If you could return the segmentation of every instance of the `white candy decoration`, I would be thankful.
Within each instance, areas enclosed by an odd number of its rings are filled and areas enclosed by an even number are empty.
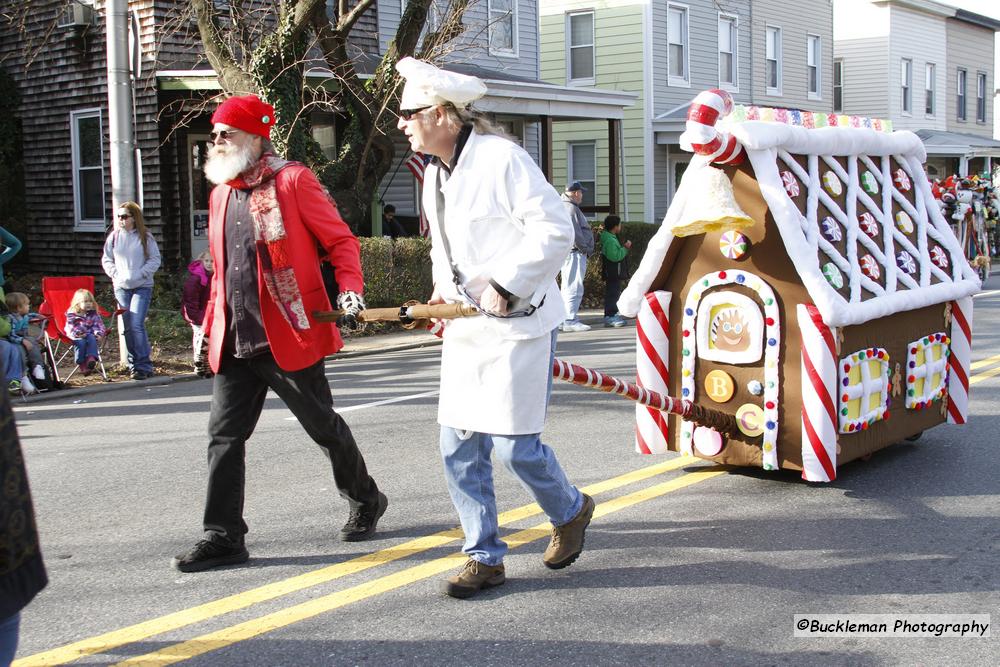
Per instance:
[[[721,452],[723,445],[723,439],[720,433],[707,427],[699,426],[695,428],[693,438],[694,448],[701,455],[709,457],[717,455]]]
[[[822,271],[824,276],[831,286],[837,289],[842,288],[844,284],[843,275],[833,262],[828,262],[823,266]]]
[[[878,183],[874,174],[869,171],[865,171],[860,177],[862,188],[869,194],[877,194],[879,191]]]
[[[895,217],[897,226],[904,234],[911,234],[914,229],[912,218],[904,211],[897,212]]]
[[[875,281],[879,280],[881,274],[881,270],[877,261],[869,253],[860,258],[859,262],[861,270],[866,276]]]
[[[781,178],[786,191],[790,197],[797,197],[799,194],[799,186],[794,176],[791,172],[786,170],[781,172]]]
[[[904,271],[909,274],[913,274],[916,270],[916,264],[912,256],[906,251],[901,251],[896,258],[898,266]]]
[[[841,181],[833,171],[826,171],[823,176],[823,184],[825,189],[833,196],[840,196],[843,191],[843,187]]]
[[[949,265],[949,262],[947,254],[940,246],[935,245],[930,252],[930,259],[934,264],[943,270],[947,269]]]
[[[866,211],[859,217],[859,224],[862,230],[869,236],[873,238],[878,236],[879,232],[879,227],[878,223],[872,214]]]
[[[737,260],[744,258],[748,251],[750,243],[747,237],[743,234],[737,231],[731,230],[723,233],[720,239],[720,249],[723,255],[728,259]]]
[[[969,396],[969,377],[971,358],[971,335],[973,320],[973,297],[969,296],[951,302],[951,353],[949,357],[948,401],[947,406],[949,423],[964,424],[968,418]]]
[[[664,291],[647,292],[637,317],[636,338],[637,383],[641,387],[669,396],[669,307],[672,293]],[[660,411],[637,403],[636,413],[635,451],[643,454],[666,453],[669,436],[667,415]]]
[[[833,481],[836,477],[837,453],[837,418],[836,414],[837,378],[836,347],[833,333],[823,320],[817,308],[812,304],[798,304],[797,309],[797,318],[801,334],[801,392],[802,398],[801,427],[802,431],[801,440],[803,466],[802,477],[808,481]]]
[[[842,238],[842,232],[840,226],[832,217],[828,216],[821,221],[821,232],[826,239],[832,243],[839,242]]]
[[[894,173],[893,178],[896,188],[902,192],[906,192],[910,191],[912,186],[908,174],[901,168],[897,168]]]

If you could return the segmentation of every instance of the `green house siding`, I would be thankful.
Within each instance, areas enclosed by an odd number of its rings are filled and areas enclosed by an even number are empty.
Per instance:
[[[630,4],[620,1],[588,3],[570,1],[560,2],[554,0],[540,3],[540,71],[542,80],[567,86],[566,47],[567,12],[593,10],[595,31],[595,87],[640,93],[635,104],[625,109],[622,125],[623,163],[626,181],[619,180],[620,212],[623,218],[627,209],[629,221],[651,221],[644,208],[645,119],[647,115],[643,79],[643,7],[641,3]],[[608,122],[595,121],[555,122],[553,132],[553,178],[556,185],[565,184],[568,174],[568,145],[573,142],[594,142],[596,146],[597,180],[595,199],[598,205],[608,205],[609,155]]]

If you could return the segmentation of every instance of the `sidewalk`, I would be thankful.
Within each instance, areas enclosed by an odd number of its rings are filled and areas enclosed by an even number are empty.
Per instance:
[[[417,329],[367,336],[345,338],[344,347],[333,358],[340,359],[371,355],[380,353],[436,346],[441,343],[441,339],[422,329]],[[158,386],[201,379],[192,372],[178,375],[160,375],[144,380],[129,380],[90,385],[32,395],[12,400],[12,406],[16,407],[34,403],[52,401],[114,391],[147,386]],[[603,309],[586,309],[579,312],[580,320],[596,328],[603,324]]]

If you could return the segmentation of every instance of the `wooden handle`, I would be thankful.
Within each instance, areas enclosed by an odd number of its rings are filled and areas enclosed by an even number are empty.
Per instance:
[[[361,311],[357,319],[362,322],[393,321],[427,319],[450,319],[474,316],[479,313],[472,305],[456,303],[430,305],[422,304],[392,308],[372,308]],[[345,314],[341,309],[330,311],[313,311],[313,317],[317,322],[336,322]]]

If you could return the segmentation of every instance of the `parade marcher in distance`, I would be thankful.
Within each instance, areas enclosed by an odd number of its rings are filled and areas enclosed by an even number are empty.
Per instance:
[[[245,444],[259,419],[268,389],[274,390],[329,459],[338,493],[349,501],[350,514],[339,535],[344,542],[371,538],[388,502],[370,475],[349,427],[333,407],[332,393],[324,370],[324,357],[341,349],[342,342],[335,324],[315,322],[312,313],[332,308],[321,278],[319,245],[334,266],[340,291],[337,302],[350,320],[364,309],[359,243],[339,214],[335,204],[310,170],[299,163],[286,161],[275,155],[269,139],[275,109],[254,95],[227,98],[213,114],[212,146],[205,167],[206,177],[216,185],[210,196],[209,247],[215,269],[203,325],[205,335],[195,353],[196,372],[214,375],[209,429],[209,481],[204,517],[204,537],[188,552],[174,558],[173,565],[185,573],[248,560],[244,537],[248,530],[244,520]]]
[[[573,223],[574,229],[574,240],[572,249],[566,258],[561,269],[561,294],[566,308],[566,317],[561,327],[564,332],[577,332],[590,330],[590,326],[580,321],[578,313],[584,296],[584,283],[589,255],[593,254],[595,246],[593,231],[579,206],[582,201],[585,190],[579,181],[574,181],[568,184],[562,196],[563,204]]]
[[[127,356],[132,378],[138,380],[154,376],[152,363],[150,358],[151,348],[145,326],[145,322],[152,296],[155,273],[161,264],[161,256],[154,237],[146,228],[141,208],[135,202],[124,202],[117,210],[114,228],[105,241],[102,262],[105,273],[112,279],[116,301],[123,310],[122,317]]]
[[[505,582],[503,559],[508,546],[500,539],[492,475],[491,450],[531,493],[554,525],[552,538],[542,560],[554,570],[571,565],[583,549],[585,530],[594,512],[594,501],[569,483],[552,450],[540,441],[552,380],[551,372],[558,325],[566,316],[555,278],[573,242],[573,227],[558,196],[530,156],[483,119],[466,110],[466,105],[485,94],[485,85],[475,77],[451,73],[410,57],[396,65],[405,82],[398,126],[407,136],[412,150],[435,156],[425,171],[422,203],[432,229],[433,303],[452,302],[477,304],[484,316],[453,320],[443,336],[439,409],[440,443],[447,484],[465,534],[466,565],[444,585],[447,595],[463,598]]]

